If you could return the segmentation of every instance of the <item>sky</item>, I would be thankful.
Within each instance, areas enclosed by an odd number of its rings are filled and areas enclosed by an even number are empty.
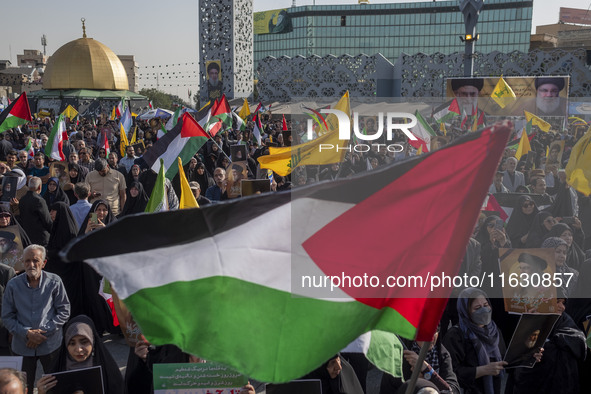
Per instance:
[[[9,59],[16,66],[16,54],[22,54],[24,49],[43,49],[40,38],[44,33],[47,38],[46,52],[49,56],[62,45],[75,39],[82,37],[81,18],[85,17],[87,35],[110,47],[117,54],[134,55],[144,79],[139,81],[141,85],[146,83],[145,75],[153,68],[170,69],[170,77],[159,81],[159,88],[187,99],[188,90],[197,91],[198,61],[197,55],[198,37],[198,0],[176,0],[169,3],[150,0],[102,0],[98,2],[79,0],[58,0],[50,2],[38,0],[29,0],[25,7],[22,2],[12,1],[2,5],[3,16],[12,16],[3,18],[0,36],[0,59]],[[534,0],[533,27],[558,22],[559,7],[589,9],[591,0]],[[254,0],[254,12],[291,7],[293,0]],[[296,5],[356,4],[358,0],[296,0]],[[373,4],[395,2],[386,0],[369,0]],[[405,0],[409,2],[419,2],[415,0]]]

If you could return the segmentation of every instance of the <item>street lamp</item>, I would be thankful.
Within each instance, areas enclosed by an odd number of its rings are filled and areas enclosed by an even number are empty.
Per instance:
[[[460,37],[461,41],[465,43],[464,68],[464,77],[472,77],[473,73],[473,63],[475,43],[479,37],[476,33],[476,25],[478,21],[479,13],[483,6],[484,0],[459,0],[459,7],[464,16],[465,30],[465,35]]]

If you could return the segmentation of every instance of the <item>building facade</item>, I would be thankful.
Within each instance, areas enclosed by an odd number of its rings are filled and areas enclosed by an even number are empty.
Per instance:
[[[463,16],[456,1],[438,1],[436,2],[310,6],[293,7],[283,10],[273,10],[254,14],[254,60],[256,69],[259,61],[268,56],[279,57],[284,55],[292,57],[299,55],[303,56],[350,55],[380,53],[394,64],[402,53],[410,54],[421,53],[431,54],[436,53],[448,54],[464,51],[464,44],[459,37],[465,33]],[[487,0],[480,14],[477,30],[480,36],[475,49],[482,54],[497,51],[507,53],[515,50],[525,52],[529,50],[532,21],[533,1],[499,0]],[[290,23],[289,29],[276,29],[280,24],[284,25],[287,17]]]

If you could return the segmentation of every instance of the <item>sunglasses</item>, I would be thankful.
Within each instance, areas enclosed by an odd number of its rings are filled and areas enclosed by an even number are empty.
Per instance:
[[[523,204],[522,207],[525,208],[531,207],[535,205],[534,204],[533,202],[527,202]]]

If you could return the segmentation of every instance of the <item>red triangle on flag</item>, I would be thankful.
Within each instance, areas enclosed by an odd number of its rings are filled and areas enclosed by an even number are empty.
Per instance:
[[[288,131],[287,123],[286,122],[285,115],[283,115],[282,124],[282,131]]]
[[[208,138],[207,134],[200,124],[187,112],[185,112],[182,117],[182,128],[180,133],[182,138],[195,137],[204,137]]]
[[[421,307],[445,303],[452,287],[430,289],[430,277],[445,274],[452,276],[457,274],[461,260],[492,178],[497,168],[497,161],[503,151],[510,132],[508,125],[483,130],[481,137],[421,156],[422,160],[414,162],[390,182],[378,185],[366,185],[377,191],[330,221],[301,244],[310,257],[326,276],[358,278],[377,277],[381,286],[341,286],[341,290],[357,300],[375,308],[393,307],[410,323],[419,329],[418,340],[430,340],[441,313],[425,314]],[[386,286],[388,278],[401,278],[406,281],[419,276],[424,286],[418,282]],[[407,224],[416,222],[420,218],[421,226],[410,233]],[[361,243],[365,244],[363,248],[357,247]]]

